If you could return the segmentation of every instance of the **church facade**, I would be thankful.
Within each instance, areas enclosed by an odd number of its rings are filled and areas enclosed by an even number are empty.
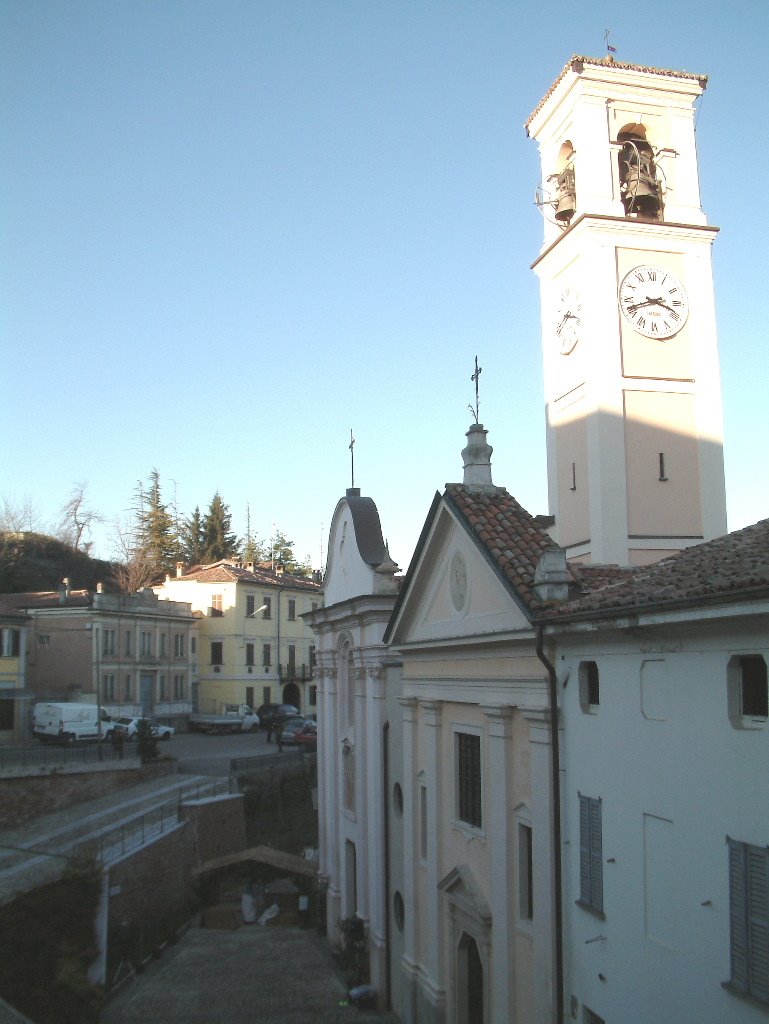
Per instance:
[[[706,85],[702,76],[577,57],[571,59],[526,125],[542,149],[545,240],[534,267],[541,281],[550,515],[533,517],[493,480],[486,429],[476,421],[467,433],[462,479],[435,495],[405,579],[397,579],[369,500],[348,492],[334,515],[322,610],[307,618],[318,634],[322,867],[333,942],[352,914],[368,934],[371,979],[380,1001],[408,1024],[642,1024],[666,1018],[724,1024],[765,1020],[769,1004],[769,700],[769,521],[726,535],[719,379],[710,253],[714,235],[700,206],[692,107]]]

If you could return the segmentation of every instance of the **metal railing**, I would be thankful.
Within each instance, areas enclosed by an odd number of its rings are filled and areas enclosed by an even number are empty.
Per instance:
[[[308,762],[304,759],[309,758],[314,759],[315,755],[306,755],[300,751],[288,751],[271,755],[254,756],[233,758],[230,761],[230,772],[232,777],[243,774],[286,774],[305,770]]]
[[[184,786],[173,800],[166,801],[148,811],[139,814],[118,826],[107,830],[98,839],[85,842],[84,847],[94,854],[102,864],[111,862],[142,846],[149,841],[177,826],[180,820],[180,808],[185,801],[227,795],[238,791],[234,780],[211,777],[206,781]]]

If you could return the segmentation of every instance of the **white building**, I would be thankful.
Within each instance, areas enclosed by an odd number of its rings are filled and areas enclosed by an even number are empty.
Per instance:
[[[382,638],[397,595],[396,567],[383,541],[378,512],[371,498],[361,496],[358,488],[350,488],[338,503],[330,527],[327,566],[323,588],[324,607],[303,615],[318,637],[318,798],[321,871],[327,884],[327,922],[332,943],[341,943],[342,923],[358,917],[368,934],[370,980],[382,1005],[400,1003],[400,971],[388,971],[388,962],[400,960],[403,907],[401,858],[403,801],[401,793],[400,705],[400,670]]]

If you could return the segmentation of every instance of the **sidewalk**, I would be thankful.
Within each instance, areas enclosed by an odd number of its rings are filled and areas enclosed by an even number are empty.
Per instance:
[[[372,1011],[358,1011],[346,1002],[346,990],[325,940],[315,930],[252,925],[230,931],[192,927],[180,940],[111,999],[100,1016],[101,1024],[212,1024],[345,1024],[396,1024],[397,1017]]]

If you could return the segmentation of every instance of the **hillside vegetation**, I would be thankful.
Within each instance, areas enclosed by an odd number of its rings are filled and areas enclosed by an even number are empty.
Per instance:
[[[106,590],[114,590],[114,565],[110,562],[91,558],[85,553],[47,535],[34,533],[0,532],[0,593],[9,593],[56,590],[66,576],[72,588],[95,590],[97,583],[103,583]]]

